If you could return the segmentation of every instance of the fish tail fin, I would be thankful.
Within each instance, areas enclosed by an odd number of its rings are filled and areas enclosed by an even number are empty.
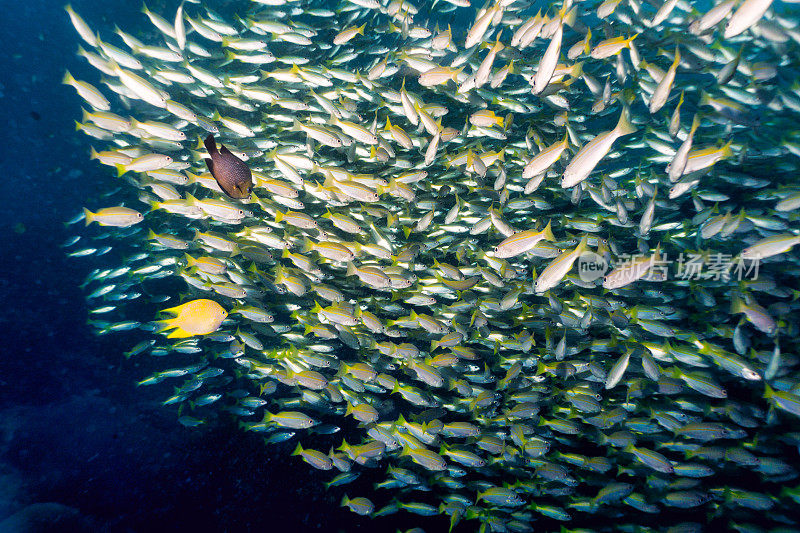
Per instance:
[[[578,78],[582,76],[583,72],[583,68],[584,62],[577,62],[573,67],[573,69],[571,73],[572,78]]]
[[[733,140],[731,139],[721,148],[721,152],[724,157],[728,158],[733,156],[732,144]]]
[[[651,267],[649,268],[652,268],[653,264],[660,262],[661,262],[661,243],[659,242],[656,247],[652,256],[651,261]]]
[[[773,388],[768,384],[765,383],[765,388],[764,397],[765,399],[769,399],[775,396],[775,392]]]
[[[631,134],[636,132],[637,130],[636,126],[631,122],[630,117],[630,113],[626,106],[624,107],[619,120],[615,128],[616,132],[620,135],[626,135]]]
[[[573,27],[577,19],[577,15],[578,11],[577,6],[573,7],[562,14],[560,16],[563,25]]]
[[[543,232],[543,239],[551,242],[555,241],[555,238],[552,231],[551,225],[551,221],[548,221],[548,223],[544,229]]]
[[[348,261],[347,265],[346,276],[351,276],[356,275],[356,269],[354,264],[352,261]]]
[[[695,131],[696,131],[700,124],[700,119],[699,114],[695,114],[692,123],[690,131],[690,136],[693,135]]]
[[[65,84],[70,85],[75,82],[75,79],[67,69],[61,83]]]
[[[115,167],[116,168],[118,173],[118,177],[120,177],[127,172],[127,170],[125,166],[121,164],[116,164]]]
[[[500,40],[500,35],[499,33],[493,46],[492,49],[493,51],[498,52],[502,51],[505,47],[501,41]],[[464,67],[463,67],[457,71],[460,72]]]
[[[588,249],[588,235],[584,235],[584,236],[581,240],[576,248],[576,252],[577,251],[579,255]]]
[[[84,207],[83,210],[85,222],[86,227],[87,226],[94,220],[95,214],[91,212],[91,211]]]
[[[295,449],[291,454],[292,456],[301,455],[303,452],[304,451],[302,447],[301,443],[298,443],[296,448]]]
[[[278,264],[275,268],[274,281],[277,285],[283,281],[285,277],[284,272],[282,265]]]
[[[284,219],[285,215],[283,212],[276,210],[275,221],[277,223],[281,222]]]
[[[730,314],[738,314],[744,312],[745,308],[745,304],[743,300],[738,296],[733,296],[731,301]]]

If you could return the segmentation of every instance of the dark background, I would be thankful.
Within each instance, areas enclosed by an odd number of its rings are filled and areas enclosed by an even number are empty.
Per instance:
[[[267,448],[260,439],[219,422],[203,429],[185,429],[177,423],[175,410],[161,407],[164,391],[134,385],[147,374],[121,356],[133,343],[122,335],[94,336],[87,325],[86,299],[79,286],[90,271],[98,266],[95,258],[68,258],[60,245],[80,228],[64,225],[97,193],[114,187],[112,174],[88,158],[91,139],[75,130],[82,102],[72,87],[60,84],[66,68],[77,77],[97,83],[98,76],[76,52],[79,42],[60,1],[33,0],[3,3],[0,32],[5,37],[0,62],[0,105],[4,135],[0,148],[3,170],[0,179],[0,471],[0,531],[220,531],[393,530],[413,525],[413,518],[375,520],[363,519],[339,507],[343,489],[326,491],[320,482],[330,480],[332,473],[318,473],[288,453],[296,443]],[[111,38],[115,21],[130,33],[149,24],[137,1],[119,0],[112,2],[73,1],[73,7],[96,30]],[[153,11],[174,14],[178,2],[147,2]],[[36,521],[59,524],[51,529],[24,529]],[[362,480],[359,493],[349,495],[369,495],[372,486]],[[224,13],[224,2],[214,2],[214,8]],[[440,518],[426,524],[444,526]],[[32,505],[55,501],[58,505]]]

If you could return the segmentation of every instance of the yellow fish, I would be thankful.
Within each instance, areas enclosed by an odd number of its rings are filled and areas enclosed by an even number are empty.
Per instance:
[[[211,333],[217,330],[229,313],[216,302],[208,299],[196,299],[175,307],[163,310],[176,315],[176,317],[159,321],[163,326],[162,331],[175,328],[169,333],[168,338],[183,338]]]
[[[138,223],[143,220],[143,215],[135,210],[120,206],[100,209],[96,212],[92,212],[85,208],[83,209],[85,220],[87,227],[91,222],[96,222],[102,226],[108,226],[127,227]]]

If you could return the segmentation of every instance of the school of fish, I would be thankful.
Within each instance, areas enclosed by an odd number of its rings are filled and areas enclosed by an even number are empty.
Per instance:
[[[165,369],[141,380],[141,386],[167,382],[175,392],[164,401],[187,427],[221,416],[236,417],[243,431],[259,432],[267,444],[292,440],[297,461],[331,473],[328,486],[354,514],[376,517],[399,513],[447,517],[450,525],[490,532],[550,530],[798,531],[800,418],[800,220],[800,10],[795,1],[722,0],[702,6],[681,0],[614,0],[537,4],[524,0],[336,0],[253,0],[218,12],[212,2],[192,0],[159,14],[143,7],[145,31],[95,30],[69,6],[65,8],[82,42],[77,53],[99,72],[88,81],[64,74],[85,107],[76,129],[88,136],[87,151],[110,175],[97,181],[98,194],[72,222],[88,226],[64,245],[71,257],[119,256],[117,266],[95,269],[84,284],[96,332],[135,331],[143,339],[124,355],[156,357]],[[347,489],[366,470],[383,476],[372,492]]]

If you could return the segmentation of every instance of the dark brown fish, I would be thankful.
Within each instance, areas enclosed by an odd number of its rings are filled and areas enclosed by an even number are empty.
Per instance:
[[[211,158],[205,161],[210,172],[220,187],[230,198],[243,199],[250,196],[253,183],[251,172],[247,164],[232,153],[223,144],[217,150],[215,139],[212,133],[205,139],[204,144]]]

